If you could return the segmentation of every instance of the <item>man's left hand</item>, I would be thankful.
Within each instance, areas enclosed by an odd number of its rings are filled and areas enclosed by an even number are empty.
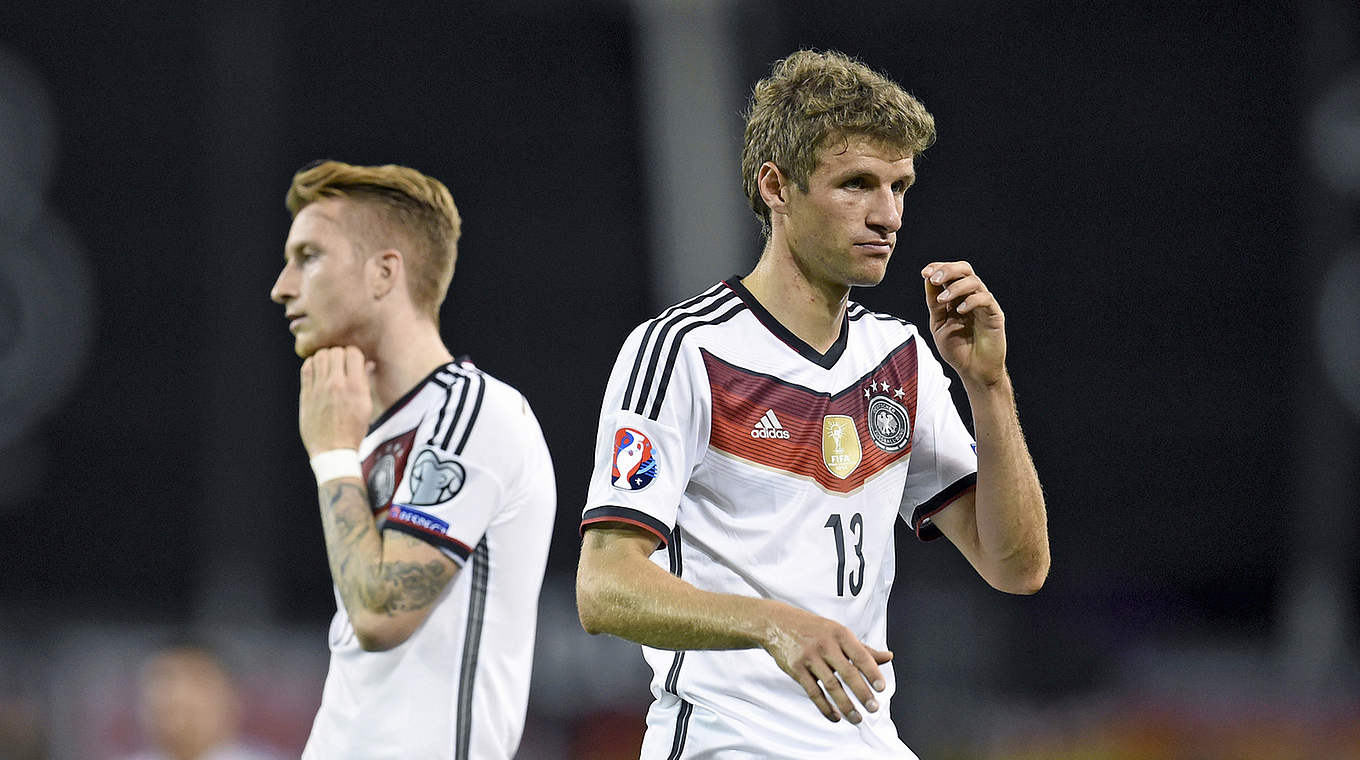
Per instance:
[[[966,261],[930,263],[922,271],[926,300],[930,316],[930,325],[937,349],[943,359],[953,367],[967,385],[992,386],[1005,376],[1006,337],[1003,312],[994,297]]]
[[[334,449],[345,448],[358,449],[367,430],[372,411],[367,362],[361,350],[352,346],[323,348],[304,361],[301,370],[301,387],[299,399],[299,430],[309,457]]]

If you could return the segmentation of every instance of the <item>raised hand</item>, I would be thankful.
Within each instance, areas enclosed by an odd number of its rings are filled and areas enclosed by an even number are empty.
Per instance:
[[[841,624],[794,607],[783,607],[771,620],[771,628],[763,645],[781,669],[801,685],[808,696],[828,720],[837,723],[842,715],[856,725],[863,720],[846,691],[847,687],[867,710],[874,713],[880,707],[872,693],[887,687],[879,665],[893,658],[892,652],[876,650],[860,642],[848,628]]]
[[[299,400],[299,431],[309,456],[340,448],[358,449],[367,430],[372,411],[368,366],[361,350],[351,346],[323,348],[304,361],[300,371],[301,385]]]
[[[1004,315],[999,305],[967,261],[930,263],[922,271],[926,301],[930,316],[930,325],[937,349],[942,358],[957,371],[966,384],[990,386],[1000,381],[1005,375],[1006,340]]]

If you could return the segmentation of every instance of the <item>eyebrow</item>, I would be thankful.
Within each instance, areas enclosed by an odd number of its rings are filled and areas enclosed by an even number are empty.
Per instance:
[[[285,250],[283,256],[286,262],[292,255],[298,254],[302,248],[311,247],[320,249],[320,245],[309,239],[303,239],[285,245]]]
[[[838,183],[865,176],[877,178],[877,175],[869,169],[857,168],[852,167],[845,170],[836,180]],[[905,181],[907,188],[911,187],[916,181],[917,175],[914,171],[902,175],[896,178],[891,180],[889,184],[899,181]]]

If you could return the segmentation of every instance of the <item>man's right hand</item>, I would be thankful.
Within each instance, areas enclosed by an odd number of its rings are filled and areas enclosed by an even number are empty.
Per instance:
[[[359,448],[370,421],[372,408],[368,363],[360,349],[351,346],[322,348],[304,361],[300,370],[299,431],[309,456],[339,448]]]
[[[843,714],[851,723],[858,724],[863,719],[846,693],[846,686],[867,710],[874,712],[880,707],[872,692],[886,689],[886,682],[878,665],[889,662],[893,657],[892,652],[876,650],[864,644],[844,625],[788,605],[781,605],[770,619],[770,625],[762,645],[775,660],[779,667],[802,686],[808,696],[828,720],[836,723]]]

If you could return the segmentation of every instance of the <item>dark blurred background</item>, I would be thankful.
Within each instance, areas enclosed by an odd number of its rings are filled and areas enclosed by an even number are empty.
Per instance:
[[[1279,2],[814,2],[810,0],[517,0],[479,5],[246,2],[19,3],[0,4],[0,609],[0,759],[112,757],[144,740],[124,695],[140,658],[170,631],[194,630],[218,639],[249,693],[293,693],[274,719],[247,719],[257,737],[295,753],[319,699],[327,621],[335,609],[309,472],[296,429],[296,360],[281,308],[268,300],[289,222],[282,199],[293,171],[314,158],[412,165],[447,182],[465,218],[458,268],[442,320],[449,347],[523,391],[536,408],[555,458],[560,497],[523,758],[634,756],[649,693],[637,648],[579,633],[570,591],[598,408],[611,363],[627,331],[668,304],[755,263],[760,234],[740,195],[738,159],[745,94],[775,59],[799,47],[838,48],[895,77],[935,114],[940,138],[920,162],[893,268],[882,285],[852,298],[924,324],[918,269],[929,260],[970,259],[1006,308],[1020,413],[1048,498],[1054,570],[1039,596],[1015,599],[988,590],[951,547],[900,536],[891,635],[901,686],[893,707],[903,739],[924,757],[1360,757],[1360,692],[1356,640],[1357,473],[1360,469],[1360,5],[1342,0]]]

